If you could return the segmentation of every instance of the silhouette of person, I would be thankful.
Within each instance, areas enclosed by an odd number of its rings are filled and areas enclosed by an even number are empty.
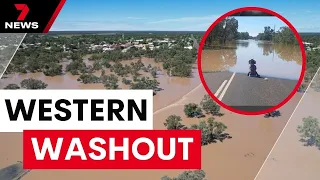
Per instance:
[[[259,77],[261,76],[257,73],[256,68],[257,70],[255,63],[256,65],[256,61],[253,59],[249,60],[248,62],[250,65],[249,70],[250,70],[247,75],[250,76],[255,76]]]
[[[253,59],[252,59],[247,62],[251,65],[257,64],[255,63],[257,62]]]

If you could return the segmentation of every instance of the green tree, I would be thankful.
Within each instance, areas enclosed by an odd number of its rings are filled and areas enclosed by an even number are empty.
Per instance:
[[[197,104],[193,103],[188,103],[190,104],[186,104],[184,107],[184,113],[185,113],[187,117],[195,117],[202,114],[202,110],[201,109]]]
[[[298,41],[297,41],[295,36],[291,29],[288,27],[281,27],[279,31],[275,34],[274,41],[275,42],[285,44],[293,44],[297,45],[298,43]]]
[[[105,75],[100,77],[100,79],[104,85],[106,89],[117,89],[119,88],[118,81],[119,81],[118,77],[113,74],[109,75]]]
[[[227,128],[227,127],[224,123],[215,121],[214,118],[210,117],[209,119],[208,117],[208,124],[210,132],[211,132],[217,136],[218,137],[220,137]]]
[[[79,60],[75,60],[77,61],[72,61],[71,63],[67,65],[66,70],[66,71],[70,72],[74,75],[77,75],[81,73],[86,73],[86,65],[83,61]]]
[[[224,123],[215,121],[214,118],[211,117],[206,120],[201,120],[199,124],[195,124],[191,125],[190,129],[196,129],[201,130],[202,134],[202,144],[203,146],[206,145],[213,143],[215,143],[217,140],[222,141],[226,138],[231,137],[226,133],[223,132],[227,129],[227,127]]]
[[[130,85],[131,84],[131,80],[129,80],[125,78],[123,78],[122,81],[122,83],[126,85]]]
[[[297,132],[300,133],[300,141],[304,142],[306,144],[304,145],[310,146],[314,145],[319,147],[320,145],[320,130],[319,123],[318,119],[310,116],[306,118],[303,118],[303,124],[298,126],[297,128]]]
[[[211,46],[216,45],[225,44],[230,41],[236,40],[238,36],[238,20],[232,17],[233,18],[227,18],[219,22],[212,30],[206,40],[206,46]]]
[[[211,46],[216,45],[225,44],[230,41],[236,40],[238,36],[238,22],[235,18],[231,17],[233,18],[227,18],[219,22],[212,30],[208,36],[205,43],[206,46]]]
[[[161,180],[207,180],[205,179],[206,173],[202,170],[196,170],[192,171],[188,170],[190,171],[185,171],[177,176],[178,177],[171,178],[167,176],[162,177]]]
[[[248,32],[239,32],[237,35],[237,39],[243,40],[247,40],[250,39],[250,36]]]
[[[184,129],[185,127],[182,123],[182,118],[179,116],[175,115],[171,115],[166,119],[166,123],[165,121],[164,126],[169,130],[175,130]]]
[[[274,32],[273,28],[272,30],[270,26],[266,26],[265,28],[264,26],[264,39],[262,40],[266,40],[271,41],[274,33]]]
[[[93,70],[101,70],[103,65],[102,64],[100,61],[96,60],[93,64]]]
[[[223,43],[225,44],[227,41],[234,40],[236,39],[238,31],[238,22],[235,18],[231,17],[233,18],[226,18],[225,26],[223,36]]]
[[[20,87],[16,84],[9,84],[3,89],[11,89],[15,90],[16,89],[20,89]]]
[[[218,115],[223,115],[220,112],[220,107],[209,95],[205,95],[201,102],[200,103],[201,107],[207,114]]]
[[[179,67],[178,65],[173,67],[172,70],[172,74],[173,76],[184,77],[190,77],[190,76],[192,73],[192,68],[191,70],[192,66],[191,65],[183,63],[181,63]]]
[[[93,74],[81,74],[78,80],[85,84],[92,83],[100,83],[100,78],[98,77]]]
[[[30,79],[25,79],[20,83],[22,88],[29,89],[44,89],[49,85],[45,83],[40,80],[32,79],[34,78],[28,78]]]
[[[257,37],[257,39],[261,40],[270,41],[273,39],[273,36],[275,32],[274,31],[270,26],[266,26],[265,28],[264,26],[264,31],[263,33],[259,33]]]
[[[140,79],[138,79],[134,77],[134,79],[135,83],[131,83],[131,84],[130,88],[133,89],[147,89],[158,90],[158,87],[160,83],[155,79],[151,79],[148,77],[143,77]]]
[[[224,29],[225,20],[223,20],[219,22],[212,30],[208,36],[205,42],[205,45],[209,47],[215,45],[222,43],[222,37]]]
[[[48,65],[45,65],[45,67],[43,71],[43,73],[47,76],[52,76],[61,75],[62,73],[62,65],[58,64],[59,63],[55,63],[51,62],[53,63],[48,63]]]

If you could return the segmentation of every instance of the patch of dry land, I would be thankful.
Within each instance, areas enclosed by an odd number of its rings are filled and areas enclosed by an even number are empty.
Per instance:
[[[222,122],[228,126],[226,131],[233,137],[222,142],[215,143],[202,147],[202,168],[206,173],[206,179],[211,180],[221,179],[224,180],[246,180],[254,178],[274,143],[290,116],[301,97],[301,94],[296,94],[291,101],[280,109],[282,116],[275,118],[264,118],[263,115],[255,116],[246,116],[232,113],[222,108],[223,116],[214,118]],[[158,92],[154,97],[154,129],[165,129],[164,123],[166,118],[170,115],[180,115],[183,119],[183,123],[187,125],[192,124],[196,124],[201,120],[196,118],[187,118],[184,113],[184,105],[190,103],[200,103],[206,92],[200,82],[196,69],[193,69],[193,77],[189,78],[170,77],[164,72],[159,74],[157,78],[163,90]],[[179,175],[183,170],[33,170],[22,178],[26,180],[44,179],[48,180],[81,179],[85,180],[90,179],[108,179],[112,180],[141,179],[151,179],[157,180],[166,175],[171,177]],[[8,78],[4,79],[2,86],[12,83],[18,83],[25,78],[32,77],[41,80],[48,84],[48,89],[104,89],[103,84],[82,84],[77,81],[78,77],[70,74],[66,74],[61,76],[48,77],[40,73],[29,73],[22,75],[14,74],[8,75]],[[3,168],[22,160],[22,133],[0,133],[0,167]],[[151,63],[152,59],[142,58],[143,63]]]

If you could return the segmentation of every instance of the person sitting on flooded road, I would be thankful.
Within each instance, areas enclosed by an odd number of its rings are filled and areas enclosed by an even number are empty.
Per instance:
[[[248,62],[250,65],[249,70],[250,70],[247,75],[250,77],[259,77],[261,76],[257,73],[256,68],[257,70],[255,63],[256,65],[256,61],[253,59],[249,60]]]

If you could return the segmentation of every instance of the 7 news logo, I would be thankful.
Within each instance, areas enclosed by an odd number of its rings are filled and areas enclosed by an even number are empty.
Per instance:
[[[5,22],[5,29],[38,29],[39,27],[38,22],[24,22],[25,19],[29,12],[29,6],[28,8],[27,4],[14,4],[15,8],[19,11],[21,11],[20,15],[18,17],[16,22]]]

